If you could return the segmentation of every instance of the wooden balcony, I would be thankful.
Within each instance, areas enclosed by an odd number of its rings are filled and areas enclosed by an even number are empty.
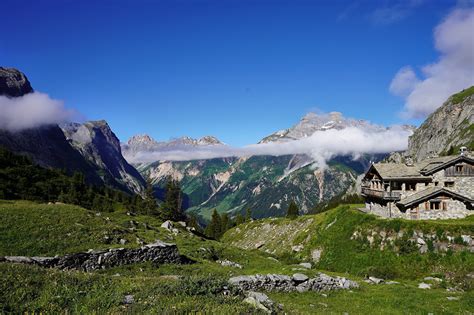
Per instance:
[[[363,196],[372,197],[382,199],[388,201],[396,201],[400,200],[401,194],[400,192],[394,191],[389,192],[382,190],[371,189],[370,187],[365,187],[363,186],[361,191]]]

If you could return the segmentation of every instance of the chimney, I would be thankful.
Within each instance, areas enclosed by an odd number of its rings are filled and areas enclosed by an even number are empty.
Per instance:
[[[408,166],[414,166],[414,163],[412,157],[409,157],[409,156],[405,158],[405,165]]]
[[[468,151],[467,148],[468,147],[463,146],[461,147],[460,148],[460,155],[462,156],[466,155]]]

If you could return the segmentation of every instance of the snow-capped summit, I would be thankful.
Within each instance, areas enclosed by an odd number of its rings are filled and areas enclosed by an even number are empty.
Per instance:
[[[260,141],[260,143],[277,142],[282,142],[300,139],[311,136],[317,131],[324,131],[332,129],[340,130],[349,127],[357,127],[366,129],[381,130],[385,129],[384,127],[371,124],[370,122],[363,120],[358,120],[344,117],[342,113],[338,112],[331,112],[327,114],[318,114],[311,112],[303,117],[297,124],[290,128],[278,131],[266,137]]]
[[[195,139],[187,136],[171,139],[168,141],[157,141],[148,135],[144,134],[140,134],[131,137],[126,143],[122,143],[122,151],[127,160],[131,161],[138,155],[153,152],[178,150],[185,151],[191,151],[200,147],[218,145],[225,145],[220,140],[213,136],[205,136],[199,139]]]

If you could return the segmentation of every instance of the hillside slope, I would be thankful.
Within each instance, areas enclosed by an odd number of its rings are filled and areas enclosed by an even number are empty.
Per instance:
[[[442,272],[447,269],[461,277],[474,269],[474,255],[469,252],[474,250],[474,215],[462,220],[427,221],[384,220],[358,211],[356,206],[341,206],[321,214],[300,217],[294,220],[279,218],[260,220],[238,226],[226,232],[222,240],[226,243],[244,249],[256,249],[282,257],[295,257],[301,260],[312,260],[317,268],[366,276],[370,275],[386,278],[415,278],[435,272]]]

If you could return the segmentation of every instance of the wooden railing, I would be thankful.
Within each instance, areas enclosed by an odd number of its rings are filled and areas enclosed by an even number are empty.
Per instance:
[[[396,191],[386,192],[388,191],[372,189],[369,187],[364,187],[363,185],[362,190],[362,194],[366,196],[374,197],[387,200],[400,200],[401,193]]]

